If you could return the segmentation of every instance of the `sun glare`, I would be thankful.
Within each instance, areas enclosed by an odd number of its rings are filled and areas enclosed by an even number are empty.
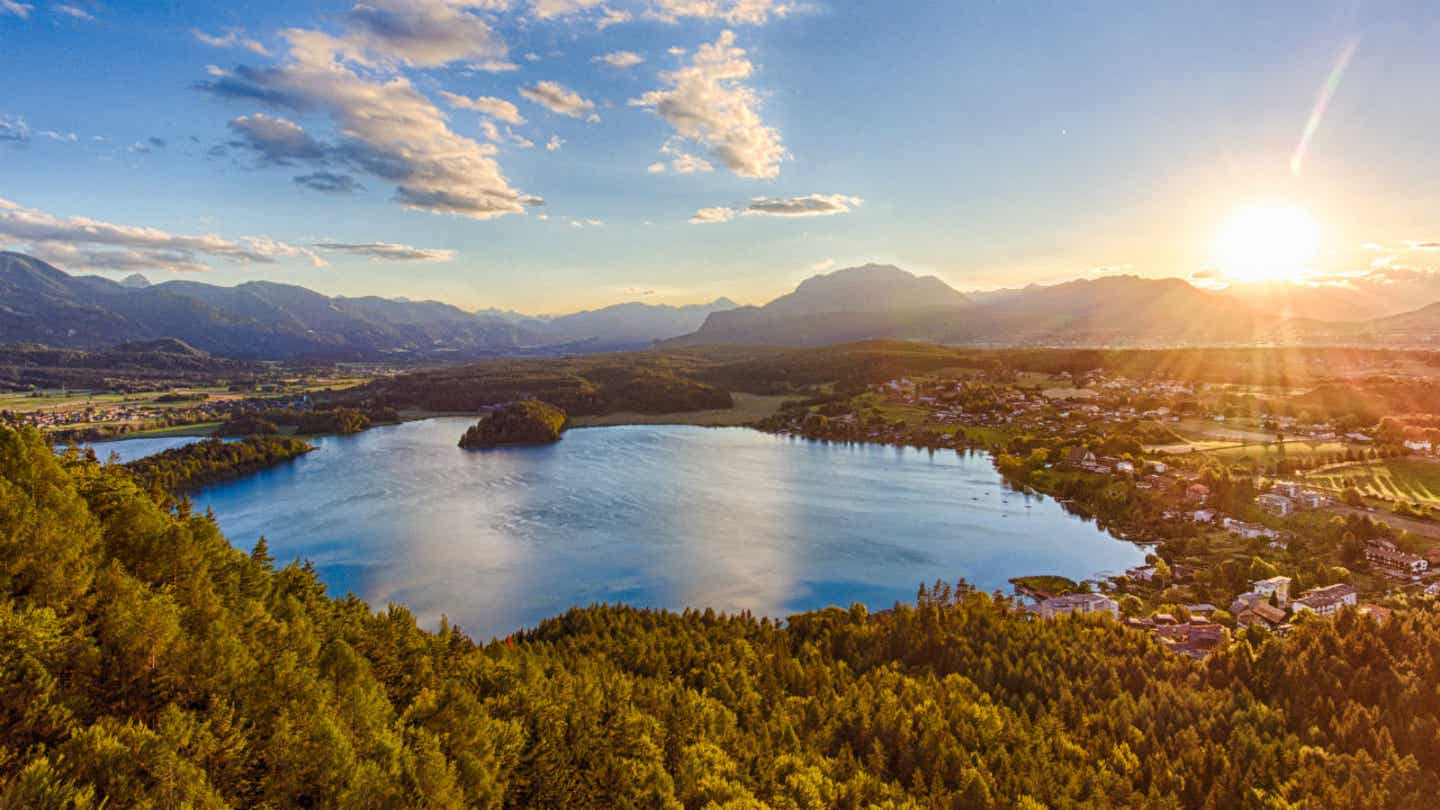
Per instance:
[[[1236,210],[1219,229],[1214,244],[1214,262],[1228,278],[1239,281],[1295,280],[1309,270],[1319,248],[1319,225],[1309,213],[1298,207],[1282,205],[1248,207]]]

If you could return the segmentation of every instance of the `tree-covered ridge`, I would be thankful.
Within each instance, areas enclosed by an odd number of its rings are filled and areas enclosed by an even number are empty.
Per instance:
[[[152,493],[181,493],[223,480],[238,477],[286,462],[317,448],[291,436],[258,435],[231,442],[213,438],[171,449],[135,460],[124,465],[141,487]]]
[[[233,548],[205,516],[163,510],[119,467],[51,453],[37,433],[0,429],[0,808],[120,807],[633,807],[706,808],[1430,807],[1440,785],[1440,617],[1427,608],[1400,611],[1383,627],[1352,615],[1301,625],[1290,638],[1239,645],[1202,663],[1168,653],[1140,634],[1097,619],[1034,620],[1007,600],[944,586],[922,590],[917,604],[879,613],[831,608],[777,622],[691,611],[682,614],[617,607],[580,608],[509,639],[478,646],[450,626],[426,633],[402,607],[374,611],[356,598],[328,598],[308,564],[275,567],[262,543],[249,555]]]
[[[490,448],[504,445],[537,444],[551,443],[559,440],[567,422],[567,415],[563,410],[544,402],[536,400],[524,400],[504,405],[493,410],[465,431],[458,443],[461,448]]]

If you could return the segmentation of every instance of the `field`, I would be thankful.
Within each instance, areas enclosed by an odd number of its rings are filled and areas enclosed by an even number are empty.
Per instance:
[[[1440,462],[1418,459],[1394,459],[1361,464],[1347,465],[1308,475],[1307,480],[1334,490],[1342,490],[1352,481],[1364,495],[1388,501],[1403,500],[1408,502],[1440,505]]]

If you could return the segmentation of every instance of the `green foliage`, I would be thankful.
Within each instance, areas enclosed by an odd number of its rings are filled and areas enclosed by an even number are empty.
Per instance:
[[[177,494],[212,483],[243,475],[283,463],[315,449],[304,441],[290,437],[267,435],[249,437],[238,441],[227,442],[214,438],[171,449],[130,462],[124,466],[146,490],[156,493]]]
[[[535,400],[524,400],[507,404],[494,410],[465,431],[459,442],[461,448],[487,448],[505,445],[528,444],[540,444],[558,441],[566,425],[567,417],[564,411],[547,403]]]
[[[400,606],[374,612],[357,598],[330,599],[307,564],[275,569],[263,542],[250,555],[232,547],[207,517],[165,511],[124,470],[75,455],[57,458],[36,433],[0,429],[0,808],[339,807],[999,808],[1082,807],[1429,807],[1440,788],[1440,617],[1424,608],[1402,610],[1384,627],[1350,614],[1300,625],[1288,638],[1243,639],[1204,663],[1169,653],[1144,635],[1092,616],[1039,622],[1005,599],[939,583],[889,612],[831,608],[777,622],[697,611],[674,613],[613,606],[576,609],[508,639],[477,645],[447,623],[428,633]]]

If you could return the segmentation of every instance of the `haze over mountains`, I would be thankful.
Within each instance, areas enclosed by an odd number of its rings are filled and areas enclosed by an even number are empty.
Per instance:
[[[135,274],[118,283],[98,276],[72,276],[36,258],[0,251],[0,343],[33,342],[59,347],[94,349],[128,341],[176,338],[218,356],[263,359],[307,357],[342,359],[405,357],[477,356],[545,351],[598,351],[640,347],[697,329],[710,312],[735,306],[723,297],[709,304],[681,307],[628,304],[553,318],[529,318],[491,312],[472,313],[444,303],[365,297],[329,297],[298,286],[259,281],[226,287],[191,281],[151,282]]]
[[[138,273],[118,282],[95,276],[74,276],[26,254],[0,252],[0,343],[37,343],[62,348],[101,349],[125,342],[174,338],[217,356],[247,359],[414,359],[593,352],[661,346],[669,348],[713,344],[819,345],[876,338],[908,339],[981,346],[1159,346],[1258,343],[1326,343],[1429,346],[1440,327],[1440,303],[1401,312],[1398,300],[1428,304],[1440,296],[1428,274],[1386,283],[1362,279],[1348,286],[1255,285],[1221,291],[1202,289],[1183,280],[1116,276],[965,295],[933,276],[917,276],[894,266],[871,264],[814,276],[764,306],[737,306],[726,297],[701,305],[668,306],[628,303],[555,317],[537,317],[493,310],[470,312],[441,302],[367,297],[330,297],[298,286],[259,281],[226,287],[185,280],[153,284]]]

